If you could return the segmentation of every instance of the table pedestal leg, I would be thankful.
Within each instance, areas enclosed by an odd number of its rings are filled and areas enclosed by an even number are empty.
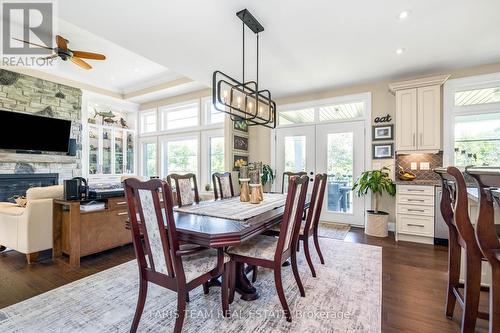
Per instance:
[[[236,287],[236,291],[241,295],[241,299],[247,301],[257,300],[260,296],[256,288],[252,284],[247,277],[245,273],[245,265],[241,263],[236,263],[236,279],[235,283]]]

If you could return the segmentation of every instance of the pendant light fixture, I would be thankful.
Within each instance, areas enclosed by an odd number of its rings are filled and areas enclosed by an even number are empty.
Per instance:
[[[250,126],[261,125],[270,128],[276,128],[276,104],[272,99],[270,91],[265,89],[259,90],[259,33],[265,29],[246,8],[236,13],[237,17],[241,19],[243,32],[243,61],[242,80],[239,81],[219,71],[214,71],[212,85],[213,104],[216,110],[229,114],[232,121],[244,121]],[[256,81],[245,81],[245,26],[255,33],[256,37]]]

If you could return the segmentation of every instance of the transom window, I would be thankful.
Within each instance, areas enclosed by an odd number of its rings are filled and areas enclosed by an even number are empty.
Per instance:
[[[199,124],[198,116],[199,112],[199,102],[192,102],[185,104],[160,108],[161,120],[161,127],[162,131],[190,127],[198,126]]]
[[[459,106],[476,105],[492,103],[500,102],[500,86],[490,88],[476,89],[457,92],[455,94],[455,106]]]
[[[150,133],[158,131],[156,125],[157,123],[156,110],[150,110],[146,111],[141,111],[140,116],[140,133]]]

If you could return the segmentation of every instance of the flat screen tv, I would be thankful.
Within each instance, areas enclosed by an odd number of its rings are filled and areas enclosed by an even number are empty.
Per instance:
[[[71,129],[71,121],[32,115],[15,112],[0,110],[0,149],[5,149],[31,151],[68,152],[69,141]]]

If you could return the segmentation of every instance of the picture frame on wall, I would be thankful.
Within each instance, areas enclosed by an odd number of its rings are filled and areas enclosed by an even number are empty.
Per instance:
[[[238,135],[234,135],[233,138],[233,149],[247,152],[249,147],[249,138],[247,137],[242,136]]]
[[[386,143],[382,144],[373,144],[372,147],[372,151],[373,159],[386,159],[393,158],[394,153],[393,150],[393,143]]]
[[[233,171],[239,171],[240,166],[244,165],[248,165],[249,161],[249,156],[247,155],[234,154],[233,157]]]
[[[394,125],[389,125],[372,126],[372,140],[374,141],[389,140],[393,140],[394,135],[393,133]]]
[[[244,120],[241,118],[238,120],[233,121],[233,129],[236,131],[245,132],[243,133],[248,133],[248,125],[245,120]]]

